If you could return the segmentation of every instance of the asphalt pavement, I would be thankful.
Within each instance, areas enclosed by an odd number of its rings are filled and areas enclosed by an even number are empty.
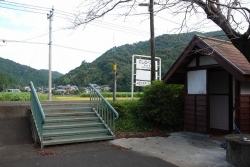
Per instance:
[[[49,147],[41,150],[37,145],[33,144],[8,145],[0,147],[0,167],[32,167],[37,166],[46,167],[55,166],[66,167],[70,166],[79,167],[119,167],[126,167],[130,166],[137,167],[150,167],[154,166],[161,167],[177,167],[157,157],[142,153],[116,146],[112,145],[108,140],[104,142],[96,142],[76,144],[64,145]]]
[[[147,167],[155,166],[160,167],[177,167],[163,160],[162,159],[145,153],[141,153],[133,150],[114,145],[109,141],[94,142],[63,145],[47,147],[41,150],[37,145],[33,143],[29,118],[25,107],[29,107],[29,103],[18,102],[14,103],[10,102],[2,102],[0,105],[0,167],[32,167],[36,166],[45,167],[56,166],[65,167],[71,166],[78,167],[100,167],[98,166],[107,167],[126,167],[130,166]],[[45,103],[49,105],[50,103]]]
[[[55,166],[66,167],[71,166],[78,167],[95,167],[99,166],[106,167],[126,167],[130,166],[137,167],[177,167],[233,167],[226,162],[226,150],[220,147],[221,141],[214,140],[210,139],[205,135],[183,132],[173,133],[168,137],[129,138],[118,139],[110,141],[83,143],[47,147],[42,150],[35,144],[33,143],[30,126],[29,119],[27,115],[12,113],[11,115],[8,111],[7,115],[2,113],[2,117],[0,117],[0,167],[30,167],[37,166],[46,167]],[[8,105],[12,106],[13,102]],[[21,104],[25,106],[29,104]]]
[[[234,167],[226,161],[226,150],[219,145],[224,142],[222,141],[214,140],[210,139],[207,135],[203,135],[194,133],[184,132],[177,132],[172,134],[168,137],[159,137],[137,138],[123,138],[111,141],[109,141],[113,144],[142,153],[157,157],[162,159],[177,166],[182,167]]]
[[[173,133],[168,137],[129,138],[124,138],[108,141],[71,144],[46,147],[42,149],[37,145],[33,143],[24,143],[24,141],[30,142],[29,137],[27,141],[22,139],[22,144],[17,144],[17,141],[6,142],[0,145],[0,167],[12,167],[55,166],[65,167],[70,166],[79,167],[77,166],[97,167],[101,166],[108,167],[126,167],[130,166],[137,167],[178,167],[234,167],[226,162],[226,150],[218,145],[222,142],[220,141],[210,139],[204,135],[199,135],[191,133],[181,132]]]

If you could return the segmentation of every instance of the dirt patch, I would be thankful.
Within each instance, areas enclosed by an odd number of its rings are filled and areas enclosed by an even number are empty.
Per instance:
[[[113,148],[123,150],[131,150],[133,148],[128,148],[117,145],[111,144],[110,146]]]
[[[125,138],[140,138],[155,137],[168,137],[169,135],[168,133],[155,129],[153,130],[152,130],[145,132],[120,132],[118,131],[114,134],[116,134],[116,139]]]
[[[54,156],[59,154],[59,153],[46,149],[42,151],[40,151],[39,150],[38,155],[43,156]]]

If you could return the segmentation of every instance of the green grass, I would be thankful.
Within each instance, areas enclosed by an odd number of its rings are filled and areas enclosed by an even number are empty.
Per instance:
[[[88,97],[73,96],[52,96],[52,100],[57,101],[87,101],[91,99]]]
[[[17,92],[19,93],[15,92],[0,92],[0,101],[30,101],[30,93],[28,92]],[[38,94],[38,97],[41,101],[46,100],[48,99],[48,95],[44,94]]]
[[[30,101],[30,92],[20,92],[18,93],[14,92],[0,92],[0,101]],[[90,100],[89,95],[87,96],[70,96],[66,95],[64,96],[52,95],[52,100],[55,101],[88,101]],[[48,95],[46,94],[42,94],[38,93],[38,98],[39,96],[40,101],[44,101],[48,100]],[[118,97],[115,99],[119,101],[122,100],[127,100],[132,99],[129,97]],[[105,99],[109,101],[113,101],[113,97],[105,97]]]
[[[52,100],[57,101],[87,101],[91,99],[88,97],[72,96],[52,96]],[[129,100],[132,98],[128,97],[119,97],[115,99],[118,101]],[[106,97],[105,99],[109,101],[113,101],[113,98],[111,97]],[[139,98],[134,98],[137,99]]]

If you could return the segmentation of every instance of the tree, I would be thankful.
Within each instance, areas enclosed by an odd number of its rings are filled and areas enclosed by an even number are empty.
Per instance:
[[[232,43],[247,59],[250,63],[250,10],[249,6],[250,4],[249,0],[177,0],[156,0],[154,1],[156,8],[154,11],[155,14],[164,10],[168,10],[174,8],[172,14],[177,15],[182,15],[183,19],[179,29],[182,33],[183,28],[188,25],[188,19],[194,16],[199,17],[201,12],[202,12],[203,17],[206,16],[206,18],[214,23],[223,30],[229,39]],[[88,0],[84,0],[82,4],[78,5],[80,10],[75,19],[74,22],[75,27],[82,25],[86,25],[90,22],[96,19],[103,17],[116,9],[117,15],[125,17],[145,14],[149,13],[138,13],[137,7],[142,3],[149,2],[144,0],[120,0],[116,1],[108,0],[100,0],[94,1]],[[81,11],[81,7],[85,8],[84,12]]]

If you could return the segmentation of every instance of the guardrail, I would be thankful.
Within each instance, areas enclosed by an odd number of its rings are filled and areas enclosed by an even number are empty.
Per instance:
[[[92,84],[89,84],[90,88],[90,96],[91,108],[92,106],[103,120],[105,124],[106,124],[113,134],[114,134],[115,130],[115,119],[116,121],[119,117],[119,115],[117,112],[109,103],[99,92]]]
[[[31,105],[31,109],[34,120],[39,137],[41,145],[42,145],[43,137],[43,125],[45,122],[45,115],[40,103],[40,102],[36,93],[36,91],[32,82],[30,82],[30,89],[31,87],[30,95]]]

